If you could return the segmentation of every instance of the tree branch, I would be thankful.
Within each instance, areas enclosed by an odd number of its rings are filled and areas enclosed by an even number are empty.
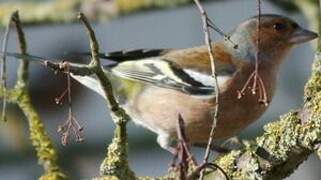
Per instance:
[[[127,148],[128,150],[127,140],[126,125],[130,118],[125,112],[118,104],[113,94],[113,90],[110,82],[100,64],[99,56],[99,46],[95,36],[95,34],[88,21],[84,14],[80,13],[78,16],[79,20],[83,23],[86,29],[89,38],[92,58],[88,65],[78,65],[64,62],[60,63],[54,63],[46,60],[44,64],[48,66],[54,70],[59,71],[65,72],[68,66],[68,72],[79,75],[86,75],[95,74],[99,80],[100,84],[104,91],[107,101],[108,109],[110,110],[112,118],[116,125],[113,141],[108,148],[106,157],[103,161],[101,165],[100,170],[101,177],[97,177],[96,179],[104,179],[114,177],[121,179],[135,179],[134,173],[130,169],[128,165],[127,156]]]
[[[204,37],[204,41],[208,51],[209,59],[211,67],[212,77],[214,79],[215,93],[215,107],[213,115],[213,120],[210,133],[208,142],[206,147],[205,154],[203,159],[203,163],[208,163],[209,156],[211,151],[211,147],[213,143],[215,130],[217,124],[217,120],[219,115],[219,98],[220,90],[218,85],[218,81],[217,79],[215,61],[214,56],[214,52],[212,49],[212,44],[209,30],[209,26],[208,23],[209,19],[206,13],[206,12],[198,0],[194,0],[194,1],[198,8],[201,14],[201,17],[203,25]],[[204,170],[201,170],[200,180],[202,180],[204,175]]]
[[[29,126],[30,134],[30,139],[32,144],[36,150],[37,155],[39,162],[43,167],[45,171],[44,175],[41,176],[40,179],[65,179],[67,178],[61,170],[57,163],[57,155],[56,151],[53,146],[51,141],[46,132],[38,114],[31,103],[28,87],[28,62],[24,60],[20,63],[17,73],[18,79],[14,88],[6,91],[6,93],[1,93],[0,97],[5,98],[10,102],[16,104],[20,107],[27,118]],[[12,16],[12,22],[16,25],[18,40],[20,52],[25,55],[27,50],[26,43],[19,16],[18,12],[14,12]],[[1,86],[2,90],[6,87]]]

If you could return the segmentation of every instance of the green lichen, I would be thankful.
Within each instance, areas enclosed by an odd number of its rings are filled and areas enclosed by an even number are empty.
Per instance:
[[[238,159],[242,153],[242,151],[238,150],[234,150],[236,151],[231,151],[231,152],[225,155],[219,156],[215,162],[218,166],[222,168],[229,178],[235,177],[235,171],[237,168],[237,164],[236,159]],[[209,180],[214,178],[212,177],[218,177],[225,178],[219,170],[216,170],[215,172],[205,176],[206,177],[204,178]]]
[[[238,169],[233,173],[233,179],[252,180],[258,180],[262,179],[262,174],[261,176],[258,170],[259,170],[259,164],[257,158],[256,158],[254,153],[250,151],[247,151],[239,157],[239,161],[238,159],[237,164]]]
[[[22,94],[20,95],[17,103],[27,118],[29,123],[30,139],[32,144],[36,150],[38,161],[43,166],[45,170],[45,175],[42,177],[56,177],[60,179],[66,179],[66,177],[62,172],[57,164],[57,154],[50,139],[45,131],[44,127],[37,113],[31,103],[31,101],[27,91],[22,91]]]
[[[304,108],[303,107],[306,116],[308,119],[309,123],[305,123],[302,128],[301,131],[301,137],[303,145],[310,149],[314,148],[315,142],[321,139],[321,84],[321,54],[320,52],[316,54],[315,59],[312,70],[313,71],[311,79],[310,79],[305,88],[305,94],[306,102]]]
[[[321,90],[321,52],[317,52],[315,56],[315,61],[312,66],[312,75],[305,87],[305,95],[304,93],[305,100],[308,104],[308,101],[317,95]],[[314,107],[312,103],[310,107]],[[318,107],[320,107],[319,105]]]
[[[118,123],[116,123],[116,129],[115,127],[114,137],[111,143],[112,144],[109,144],[106,157],[103,161],[100,167],[100,175],[104,176],[106,175],[114,177],[119,179],[120,180],[125,179],[132,180],[136,179],[134,174],[130,169],[128,163],[127,151],[128,147],[127,141],[126,126],[126,122],[122,121],[118,121]]]
[[[44,175],[41,176],[40,179],[47,180],[54,180],[67,179],[67,176],[62,172],[60,168],[57,164],[57,154],[50,139],[47,134],[42,123],[38,114],[33,106],[31,102],[29,93],[28,88],[28,61],[22,61],[19,66],[17,73],[17,80],[16,84],[13,89],[8,89],[6,94],[0,94],[1,97],[6,96],[6,98],[9,102],[17,104],[23,112],[27,118],[29,127],[30,135],[30,140],[36,151],[37,156],[39,164],[43,165],[44,171]],[[26,54],[26,49],[27,47],[18,12],[14,12],[12,15],[12,21],[16,27],[20,51],[22,54]],[[2,91],[5,87],[1,87]]]
[[[61,180],[68,179],[65,174],[62,173],[58,171],[54,172],[49,172],[43,175],[38,179],[40,180]]]
[[[280,117],[281,120],[270,123],[264,126],[265,133],[261,137],[257,138],[257,142],[259,146],[263,148],[274,157],[279,160],[283,161],[283,160],[287,159],[287,155],[289,151],[291,151],[292,147],[296,145],[297,145],[298,141],[299,132],[300,120],[297,116],[297,113],[292,112]]]
[[[231,171],[235,170],[236,166],[235,159],[239,157],[241,153],[242,152],[238,150],[236,151],[232,151],[228,154],[223,156],[220,156],[216,161],[217,164],[228,172],[233,172]]]
[[[29,95],[28,91],[25,89],[14,88],[16,89],[10,89],[7,94],[7,99],[9,102],[17,104],[21,109],[27,118],[29,127],[30,135],[30,139],[31,143],[35,149],[38,160],[38,163],[42,165],[45,171],[43,175],[38,179],[45,180],[56,180],[67,179],[67,177],[60,168],[57,163],[57,153],[53,146],[52,142],[47,134],[38,114],[32,104]],[[1,98],[4,95],[0,93]]]

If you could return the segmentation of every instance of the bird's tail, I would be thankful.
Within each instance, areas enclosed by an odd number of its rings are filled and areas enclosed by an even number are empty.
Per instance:
[[[3,56],[14,57],[18,59],[25,59],[29,61],[38,63],[43,64],[45,63],[43,62],[50,60],[50,59],[38,56],[31,55],[27,54],[15,53],[11,52],[1,53],[0,51],[0,55]]]
[[[83,76],[73,75],[71,72],[71,77],[73,78],[85,86],[91,89],[104,97],[105,97],[103,89],[102,89],[98,80],[91,76]],[[45,62],[48,61],[57,61],[57,59],[50,59],[42,57],[27,54],[15,53],[10,52],[2,53],[0,51],[0,56],[5,56],[3,55],[10,57],[14,57],[18,59],[24,59],[33,62],[39,63],[43,65],[45,65]],[[109,70],[104,67],[105,72],[107,75],[110,71]]]
[[[89,57],[92,55],[91,52],[65,52],[66,55],[76,56],[80,56]],[[108,59],[110,60],[108,55],[104,53],[99,53],[98,56],[99,58],[104,59]]]

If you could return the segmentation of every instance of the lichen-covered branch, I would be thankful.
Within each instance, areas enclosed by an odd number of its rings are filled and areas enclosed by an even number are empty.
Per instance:
[[[52,62],[48,60],[43,61],[39,59],[39,61],[44,63],[48,67],[56,71],[66,72],[67,68],[68,69],[67,73],[71,73],[77,75],[87,76],[92,74],[96,75],[104,92],[107,99],[107,105],[108,110],[110,110],[112,118],[116,125],[113,141],[108,147],[106,158],[103,161],[100,168],[100,177],[94,179],[109,179],[113,177],[115,179],[135,179],[135,175],[130,169],[128,165],[127,154],[127,140],[126,125],[130,118],[125,112],[118,104],[113,94],[113,90],[110,82],[101,66],[99,58],[99,46],[95,36],[95,34],[88,21],[84,14],[80,13],[78,16],[79,20],[83,23],[86,29],[89,39],[91,51],[91,62],[87,65],[82,65],[63,62],[59,63]]]
[[[39,163],[43,165],[45,173],[40,179],[66,179],[66,177],[57,164],[57,153],[54,148],[52,143],[45,130],[38,114],[32,104],[30,99],[30,95],[28,89],[28,70],[29,64],[27,60],[21,60],[17,73],[17,81],[15,87],[16,91],[20,93],[16,96],[19,97],[16,102],[23,112],[27,118],[29,123],[30,137],[33,146],[35,147]],[[18,37],[19,47],[21,54],[27,54],[27,46],[23,30],[21,24],[18,12],[16,12],[14,16],[13,21],[16,27]]]
[[[135,179],[134,173],[130,169],[128,165],[127,154],[128,144],[127,140],[126,125],[130,118],[125,112],[118,104],[113,94],[113,90],[110,82],[103,70],[100,64],[99,56],[99,46],[94,33],[88,21],[84,15],[80,13],[79,18],[84,24],[86,28],[89,37],[91,50],[92,59],[89,66],[95,66],[95,73],[104,91],[107,98],[108,106],[112,116],[114,123],[115,121],[116,126],[113,140],[111,144],[109,144],[106,157],[103,161],[100,168],[100,173],[101,177],[97,177],[96,179],[107,179],[111,177],[109,176],[117,177],[117,179]]]
[[[62,172],[60,168],[57,164],[57,153],[53,146],[53,145],[45,130],[43,125],[38,114],[35,110],[31,102],[31,100],[27,90],[20,90],[21,94],[17,103],[27,118],[29,124],[30,138],[32,145],[35,147],[38,159],[38,161],[43,167],[45,171],[44,175],[39,178],[44,180],[51,179],[58,180],[63,179],[67,179],[67,176]]]
[[[22,110],[28,120],[29,127],[30,133],[30,140],[36,151],[39,163],[43,166],[45,172],[39,179],[66,179],[66,177],[57,164],[57,153],[53,146],[53,145],[45,130],[38,114],[33,106],[31,102],[29,93],[28,88],[28,61],[22,60],[19,66],[17,73],[17,81],[15,87],[12,89],[7,90],[5,94],[1,93],[0,95],[2,98],[6,95],[6,98],[9,102],[17,104]],[[12,21],[16,28],[18,37],[19,49],[22,54],[26,54],[27,50],[27,47],[18,12],[15,12],[12,17]],[[5,88],[4,86],[0,88]]]

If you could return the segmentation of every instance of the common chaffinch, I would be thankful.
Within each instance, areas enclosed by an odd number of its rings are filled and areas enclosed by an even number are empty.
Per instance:
[[[173,143],[176,139],[176,123],[179,113],[184,118],[187,138],[192,145],[207,144],[213,120],[213,112],[216,105],[214,89],[215,82],[211,75],[211,66],[206,45],[184,49],[144,49],[123,51],[101,54],[101,58],[106,58],[116,63],[104,67],[106,73],[111,80],[115,95],[119,103],[127,112],[134,122],[158,134],[157,141],[162,148],[173,152]],[[261,15],[259,37],[257,29],[257,17],[249,18],[237,26],[229,35],[229,39],[224,39],[218,42],[214,42],[212,46],[215,61],[219,92],[219,112],[218,120],[214,135],[214,140],[222,140],[234,136],[259,117],[266,111],[267,107],[258,104],[259,94],[247,95],[240,99],[237,96],[239,91],[245,85],[255,68],[257,50],[257,38],[260,37],[258,64],[259,66],[258,73],[265,86],[267,99],[271,100],[275,92],[278,68],[285,56],[293,45],[309,41],[317,37],[316,33],[303,29],[294,21],[286,17],[278,15]],[[99,82],[93,77],[71,75],[74,79],[103,96],[105,96]]]
[[[157,141],[161,147],[172,152],[176,136],[176,121],[179,114],[184,118],[186,135],[191,144],[206,144],[209,137],[215,106],[214,80],[211,75],[211,70],[208,52],[205,46],[183,49],[163,49],[122,51],[104,54],[100,57],[117,62],[104,68],[111,79],[115,95],[121,105],[128,113],[134,122],[158,134]],[[217,79],[220,92],[219,101],[218,120],[214,135],[214,139],[218,140],[232,137],[262,115],[266,110],[268,106],[263,106],[258,103],[259,94],[247,95],[240,99],[236,97],[238,91],[243,88],[249,77],[254,70],[258,48],[256,43],[258,38],[257,23],[257,17],[252,17],[239,24],[229,35],[229,40],[225,39],[218,42],[214,42],[212,47],[215,60]],[[306,42],[316,38],[318,34],[301,28],[295,21],[280,15],[262,15],[260,21],[260,51],[258,59],[260,76],[265,85],[267,99],[271,99],[274,94],[279,66],[291,47],[296,44]],[[78,76],[72,76],[78,81],[103,96],[105,96],[98,82],[94,78]]]

